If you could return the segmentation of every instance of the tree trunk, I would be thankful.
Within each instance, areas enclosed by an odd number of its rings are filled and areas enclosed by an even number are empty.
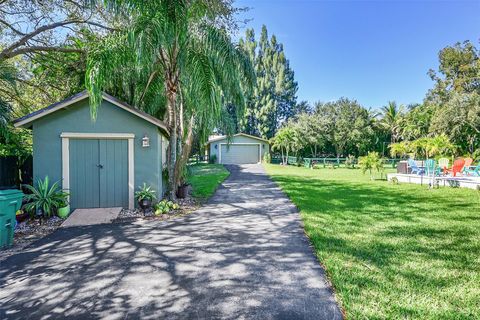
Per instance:
[[[181,181],[181,174],[187,164],[188,160],[193,144],[193,136],[194,118],[193,114],[190,119],[190,122],[188,126],[188,130],[184,145],[181,152],[176,164],[175,169],[176,182],[175,183],[177,187],[184,183],[184,181]]]
[[[177,160],[177,130],[176,126],[177,122],[176,115],[176,92],[171,90],[167,91],[167,100],[168,120],[170,133],[169,146],[169,154],[167,168],[168,166],[168,197],[172,200],[176,199],[175,171],[175,167]]]

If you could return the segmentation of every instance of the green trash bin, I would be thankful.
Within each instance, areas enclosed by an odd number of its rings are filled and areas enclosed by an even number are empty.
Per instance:
[[[0,190],[0,248],[2,248],[13,245],[14,229],[16,222],[16,213],[21,207],[23,198],[23,194],[20,190],[11,189],[7,190]]]

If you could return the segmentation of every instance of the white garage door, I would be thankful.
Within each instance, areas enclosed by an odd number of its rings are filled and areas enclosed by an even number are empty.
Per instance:
[[[259,157],[259,149],[260,145],[254,144],[255,145],[230,144],[227,148],[227,145],[221,144],[221,164],[245,164],[256,163],[260,162]]]

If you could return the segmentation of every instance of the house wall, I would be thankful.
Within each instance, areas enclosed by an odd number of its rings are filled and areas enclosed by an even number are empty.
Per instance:
[[[267,142],[253,138],[245,136],[234,136],[230,142],[231,143],[256,143],[256,144],[260,143],[262,150],[262,161],[265,154],[269,153],[269,145]],[[220,144],[228,143],[227,142],[227,138],[220,140],[210,143],[209,148],[209,157],[211,157],[215,155],[216,159],[216,163],[218,163],[219,157]]]
[[[153,187],[159,195],[163,194],[161,174],[162,152],[162,138],[158,127],[131,113],[116,106],[109,102],[104,100],[98,110],[96,122],[91,119],[89,104],[89,100],[85,99],[37,120],[33,122],[33,171],[34,179],[42,179],[48,175],[51,181],[57,181],[62,179],[62,145],[60,135],[63,132],[86,133],[131,133],[135,134],[134,145],[134,162],[135,190],[145,182]],[[142,139],[146,134],[150,139],[150,147],[142,148]]]

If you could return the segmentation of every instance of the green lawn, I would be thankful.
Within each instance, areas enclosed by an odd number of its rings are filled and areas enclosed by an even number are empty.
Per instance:
[[[223,165],[217,164],[197,164],[189,166],[189,175],[187,180],[192,186],[192,193],[194,197],[204,200],[208,198],[213,195],[217,188],[219,184],[223,182],[230,173],[225,169]]]
[[[320,169],[316,170],[267,164],[266,170],[300,209],[306,232],[313,244],[321,264],[325,266],[338,298],[349,319],[480,319],[480,192],[475,190],[447,188],[429,190],[426,186],[404,184],[394,185],[384,181],[372,181],[358,170],[346,169]]]

